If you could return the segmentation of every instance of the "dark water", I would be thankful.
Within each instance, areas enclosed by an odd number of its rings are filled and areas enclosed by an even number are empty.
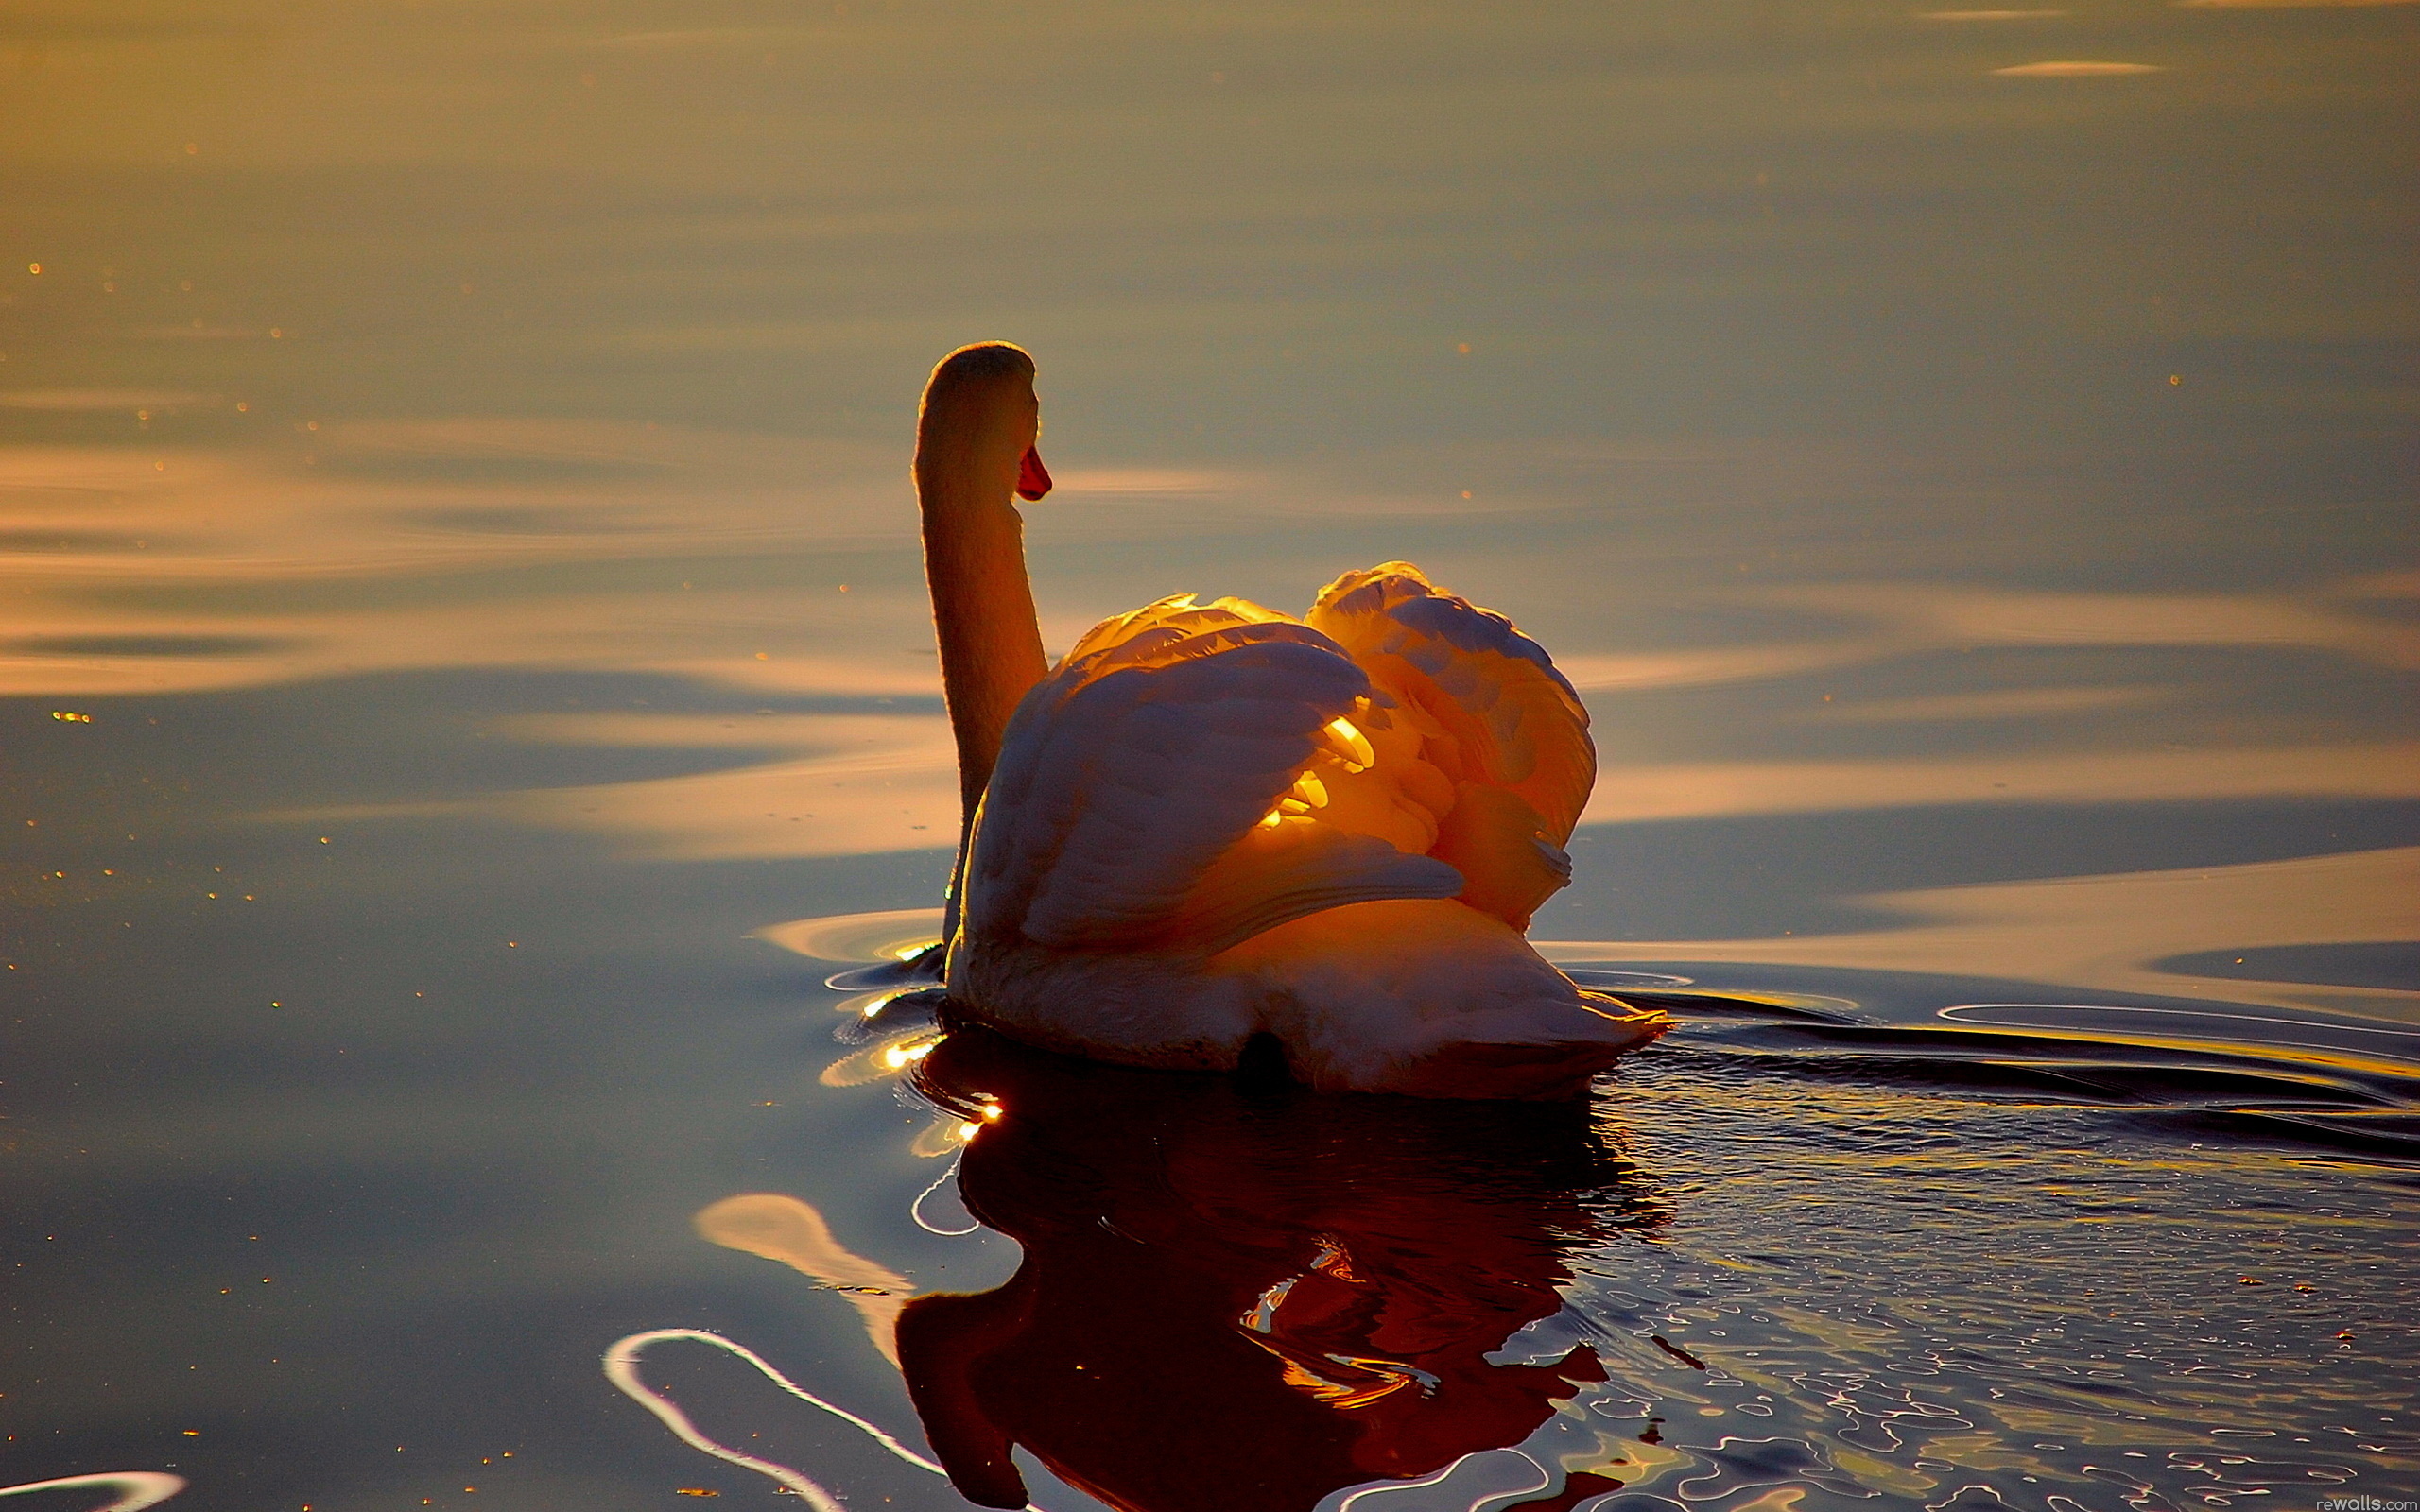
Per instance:
[[[708,1341],[643,1338],[628,1372],[767,1475],[692,1448],[605,1372],[617,1340],[703,1330],[923,1455],[1015,1471],[1039,1505],[1178,1508],[2289,1508],[2420,1496],[2420,741],[2413,366],[2420,7],[2219,4],[1974,12],[1801,7],[1275,8],[368,4],[321,9],[79,0],[0,14],[0,1487],[114,1470],[183,1477],[173,1508],[650,1507],[815,1486],[853,1507],[963,1505],[940,1478]],[[1408,557],[1548,644],[1589,703],[1604,765],[1564,892],[1532,931],[1553,959],[1682,1020],[1577,1109],[1432,1107],[1082,1067],[939,1027],[920,1001],[824,983],[931,929],[957,802],[904,471],[917,385],[942,351],[993,335],[1036,352],[1057,492],[1028,514],[1047,644],[1143,599],[1194,588],[1298,609],[1341,570]],[[875,1348],[908,1292],[904,1375]],[[28,1493],[28,1508],[105,1504],[88,1488]]]

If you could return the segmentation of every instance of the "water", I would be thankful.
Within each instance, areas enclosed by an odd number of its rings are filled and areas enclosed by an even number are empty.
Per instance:
[[[2420,999],[2420,565],[2411,549],[2414,8],[2118,5],[2053,14],[1657,5],[1456,11],[631,4],[579,8],[61,6],[10,16],[0,216],[1,1263],[0,1486],[116,1470],[182,1477],[172,1508],[657,1507],[680,1490],[766,1499],[779,1481],[694,1449],[606,1376],[608,1349],[658,1330],[709,1331],[921,1455],[938,1450],[876,1339],[901,1289],[985,1298],[923,1309],[974,1383],[954,1447],[1014,1427],[1021,1478],[1052,1512],[1090,1504],[1062,1475],[1171,1507],[2286,1507],[2415,1494]],[[1149,596],[1197,588],[1299,609],[1339,571],[1399,556],[1523,624],[1583,689],[1604,763],[1566,890],[1532,930],[1574,971],[1682,1019],[1582,1110],[1427,1108],[1072,1067],[959,1033],[933,1044],[929,1007],[823,984],[930,928],[957,813],[904,471],[917,385],[942,351],[995,335],[1036,352],[1056,493],[1028,513],[1047,644]],[[715,1441],[856,1505],[958,1506],[941,1480],[724,1350],[677,1337],[632,1347],[635,1376]]]

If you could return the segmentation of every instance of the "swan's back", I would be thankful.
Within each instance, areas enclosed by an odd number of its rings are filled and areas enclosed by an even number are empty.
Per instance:
[[[1418,756],[1454,789],[1430,851],[1465,874],[1464,902],[1525,930],[1536,906],[1570,880],[1565,846],[1594,785],[1597,760],[1584,708],[1544,649],[1503,616],[1437,590],[1409,563],[1392,562],[1340,577],[1319,595],[1307,622],[1340,644],[1421,734]]]
[[[1298,1074],[1317,1085],[1469,1096],[1565,1094],[1662,1022],[1581,990],[1531,952],[1520,935],[1536,904],[1569,879],[1566,841],[1595,775],[1584,711],[1543,651],[1502,618],[1436,590],[1408,564],[1391,563],[1331,584],[1305,625],[1243,600],[1167,599],[1097,626],[1017,707],[975,823],[948,980],[953,998],[1021,1039],[1133,1064],[1231,1067],[1251,1036],[1275,1034]]]
[[[1172,598],[1098,627],[1023,702],[1011,721],[977,821],[966,884],[965,930],[975,940],[1021,941],[1061,951],[1163,952],[1206,956],[1285,920],[1340,903],[1381,898],[1451,897],[1462,881],[1448,866],[1371,836],[1326,825],[1265,824],[1324,745],[1327,726],[1367,701],[1370,679],[1330,638],[1276,613],[1231,598],[1201,606]]]

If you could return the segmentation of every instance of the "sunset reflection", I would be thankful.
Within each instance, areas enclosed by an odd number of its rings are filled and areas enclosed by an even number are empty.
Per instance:
[[[906,534],[888,507],[887,467],[864,449],[591,422],[484,421],[296,423],[280,443],[226,448],[18,446],[0,450],[0,557],[23,591],[0,600],[0,693],[118,694],[195,692],[387,671],[529,665],[704,672],[728,662],[735,681],[875,693],[921,692],[937,682],[909,656],[825,661],[804,677],[790,654],[801,632],[836,632],[845,647],[873,601],[839,594],[838,580],[786,586],[778,617],[759,593],[699,577],[694,562],[772,549],[788,552]],[[752,644],[740,593],[762,608]]]
[[[2410,939],[2420,915],[2420,849],[2405,848],[2237,866],[1977,885],[1878,896],[1864,901],[1911,919],[1898,928],[1789,938],[1541,942],[1540,950],[1556,961],[1760,961],[1996,977],[2104,991],[2313,1009],[2381,1018],[2420,1029],[2420,988],[2276,982],[2197,975],[2165,964],[2175,957],[2280,947]]]
[[[838,1245],[819,1211],[795,1198],[776,1194],[745,1194],[725,1198],[700,1211],[693,1221],[700,1236],[715,1244],[786,1264],[817,1284],[842,1295],[860,1313],[869,1341],[884,1358],[897,1364],[894,1337],[896,1318],[914,1286],[892,1271]]]

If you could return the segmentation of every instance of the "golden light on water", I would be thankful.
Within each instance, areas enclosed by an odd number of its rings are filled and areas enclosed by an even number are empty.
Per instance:
[[[1801,936],[1731,939],[1541,942],[1540,950],[1557,961],[1651,960],[1763,961],[2044,982],[2082,990],[2315,1009],[2420,1026],[2420,989],[2315,985],[2199,976],[2159,963],[2207,952],[2408,938],[2420,917],[2420,847],[2238,865],[1970,885],[1880,895],[1860,901],[1909,919],[1900,926]]]
[[[909,1280],[876,1262],[852,1252],[838,1243],[820,1211],[801,1199],[782,1194],[746,1194],[724,1198],[699,1211],[692,1220],[698,1234],[711,1243],[783,1263],[845,1297],[861,1316],[867,1339],[885,1359],[896,1366],[895,1322],[915,1287]]]
[[[918,1029],[896,1035],[845,1055],[828,1064],[819,1075],[820,1084],[828,1087],[853,1087],[897,1078],[931,1054],[942,1037],[931,1029]]]
[[[1991,71],[1996,77],[2015,77],[2072,78],[2122,77],[2163,72],[2162,65],[2125,61],[2093,60],[2046,60],[2037,62],[1997,68]]]
[[[2187,750],[2133,750],[1760,762],[1716,762],[1602,767],[1582,823],[1663,820],[1732,815],[1835,812],[1934,803],[2097,803],[2318,798],[2401,799],[2420,796],[2420,742]]]

